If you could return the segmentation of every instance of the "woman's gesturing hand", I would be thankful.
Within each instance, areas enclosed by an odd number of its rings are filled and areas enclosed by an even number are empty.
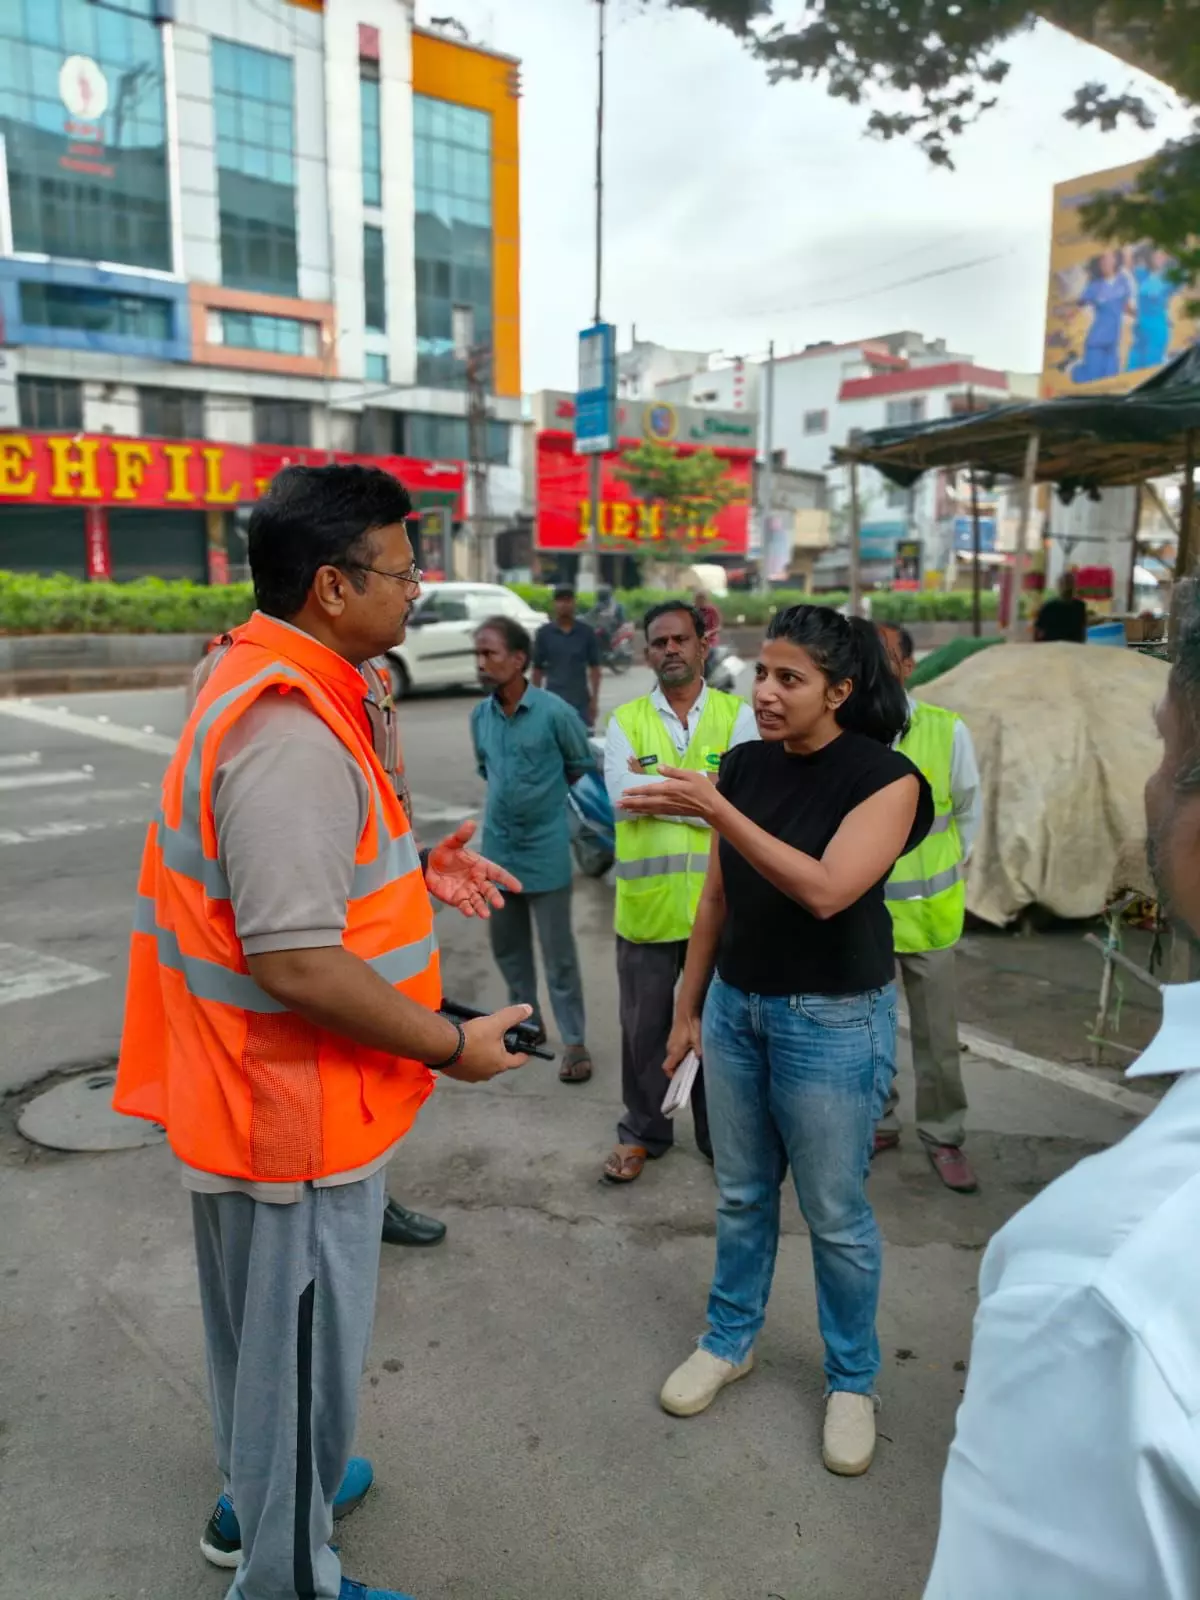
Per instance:
[[[701,1019],[699,1015],[675,1018],[668,1041],[667,1052],[664,1062],[664,1072],[669,1078],[673,1076],[689,1051],[694,1051],[699,1058],[701,1054]]]
[[[724,803],[712,780],[703,773],[663,766],[657,769],[663,781],[626,791],[621,797],[619,804],[621,810],[637,815],[692,817],[711,823],[717,811]]]

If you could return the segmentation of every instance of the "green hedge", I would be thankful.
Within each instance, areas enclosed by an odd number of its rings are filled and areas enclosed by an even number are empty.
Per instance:
[[[216,633],[245,621],[253,609],[253,595],[248,583],[214,587],[186,582],[147,578],[126,583],[86,582],[60,575],[46,577],[0,571],[0,632],[15,634],[46,633]]]
[[[906,623],[916,621],[971,621],[972,611],[970,592],[872,591],[870,595],[872,616],[877,621]],[[845,592],[814,594],[799,591],[777,590],[765,595],[748,591],[732,591],[717,602],[727,624],[736,625],[739,618],[748,626],[764,626],[775,612],[797,603],[818,603],[841,608],[849,598]],[[648,608],[667,598],[690,598],[688,591],[616,590],[617,596],[633,619],[639,620]],[[514,583],[513,589],[537,610],[548,612],[552,609],[552,587]],[[986,591],[981,597],[982,617],[993,621],[997,614],[997,595]],[[580,591],[578,598],[581,611],[592,606],[594,595]]]
[[[61,575],[43,576],[0,571],[0,633],[129,633],[218,632],[246,620],[254,605],[248,583],[219,587],[149,578],[123,583],[86,582]],[[879,621],[971,620],[971,596],[966,593],[894,592],[876,591],[871,594],[872,616]],[[735,590],[718,601],[727,626],[765,626],[774,612],[807,600],[842,607],[848,598],[844,592],[817,595],[781,590],[766,594]],[[651,606],[667,598],[689,598],[687,592],[638,589],[616,591],[630,616],[638,621]],[[539,611],[551,612],[553,590],[547,586],[516,584],[512,588]],[[996,595],[983,595],[983,617],[995,619]],[[594,596],[581,592],[579,599],[581,610],[591,606]]]

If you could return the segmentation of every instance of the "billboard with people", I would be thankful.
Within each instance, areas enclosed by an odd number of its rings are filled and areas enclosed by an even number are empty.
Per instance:
[[[1041,391],[1045,397],[1127,392],[1200,337],[1196,322],[1187,313],[1188,302],[1198,295],[1197,287],[1176,281],[1174,257],[1143,239],[1111,244],[1091,237],[1082,225],[1081,208],[1102,192],[1132,189],[1141,166],[1140,162],[1071,180],[1055,187],[1049,288]]]

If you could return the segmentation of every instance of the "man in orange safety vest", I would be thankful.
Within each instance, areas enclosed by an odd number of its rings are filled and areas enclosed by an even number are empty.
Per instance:
[[[216,1449],[224,1488],[200,1544],[209,1561],[236,1570],[228,1600],[270,1600],[283,1595],[405,1600],[398,1590],[368,1590],[344,1577],[329,1538],[334,1516],[357,1505],[373,1481],[369,1462],[350,1455],[373,1315],[387,1163],[441,1074],[475,1083],[522,1064],[503,1039],[531,1010],[521,1005],[462,1025],[439,1014],[442,992],[430,895],[484,917],[520,884],[467,848],[464,829],[429,853],[417,851],[407,814],[374,747],[361,666],[399,640],[421,584],[405,525],[412,503],[400,482],[380,470],[334,465],[281,472],[250,517],[249,555],[258,609],[207,674],[164,779],[160,813],[149,829],[138,889],[115,1108],[163,1124],[191,1195]]]

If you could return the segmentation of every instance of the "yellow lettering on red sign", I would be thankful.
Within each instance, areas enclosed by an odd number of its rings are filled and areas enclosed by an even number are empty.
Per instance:
[[[202,452],[205,464],[205,497],[207,501],[217,504],[233,504],[237,502],[240,492],[240,484],[236,481],[227,489],[223,488],[221,482],[221,468],[224,457],[224,450],[218,447],[204,448]]]
[[[111,447],[115,470],[113,500],[135,500],[144,482],[145,468],[154,461],[150,446],[136,441],[114,440]]]
[[[49,496],[54,499],[99,499],[101,495],[97,472],[97,458],[100,441],[65,437],[49,437],[46,442],[52,457],[52,479]]]
[[[657,504],[652,504],[639,503],[638,508],[639,524],[637,537],[641,540],[656,540],[662,538],[661,507]]]
[[[166,444],[161,447],[168,464],[169,483],[164,498],[166,502],[177,504],[194,504],[197,498],[189,489],[188,468],[192,458],[192,449],[190,445],[176,444]]]
[[[33,448],[29,438],[12,435],[0,436],[0,497],[31,497],[37,484],[33,469],[25,470],[32,458]]]
[[[610,506],[610,533],[613,538],[626,540],[633,538],[634,528],[633,509],[631,505],[625,502],[616,502]]]

